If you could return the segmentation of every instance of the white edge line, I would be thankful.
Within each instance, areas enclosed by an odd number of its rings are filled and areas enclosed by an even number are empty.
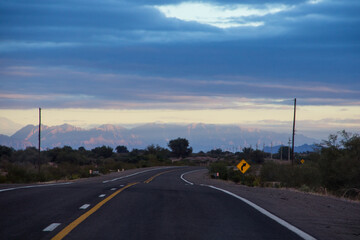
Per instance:
[[[47,227],[44,229],[42,230],[45,231],[52,231],[60,225],[60,223],[53,223],[51,224]]]
[[[30,188],[45,187],[50,186],[65,185],[71,184],[74,182],[70,182],[66,183],[62,183],[50,184],[37,185],[25,186],[13,188],[1,189],[0,188],[0,192],[11,191],[11,190],[24,189]]]
[[[211,185],[207,185],[201,184],[202,186],[206,186],[223,192],[232,196],[244,202],[257,210],[268,217],[272,219],[281,225],[285,227],[296,234],[302,238],[306,240],[315,240],[317,239],[313,237],[294,226],[282,219],[278,217],[264,209],[248,200],[237,195],[233,193],[223,189],[215,187]]]
[[[194,170],[187,172],[183,173],[180,177],[182,180],[191,185],[193,185],[195,184],[185,179],[184,176],[185,175],[189,173],[196,172],[196,171],[205,170],[203,169],[197,169],[199,170]]]
[[[106,183],[115,181],[125,178],[137,175],[143,173],[151,171],[159,170],[164,169],[175,168],[177,167],[168,167],[164,168],[159,168],[146,170],[139,172],[138,172],[128,175],[116,178],[109,180],[103,181],[103,183]]]

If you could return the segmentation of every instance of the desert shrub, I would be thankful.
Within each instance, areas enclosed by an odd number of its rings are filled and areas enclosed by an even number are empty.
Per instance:
[[[244,174],[242,178],[240,183],[244,185],[246,185],[252,187],[253,187],[256,180],[256,176],[254,175],[248,174]]]
[[[209,170],[210,174],[214,174],[219,173],[219,178],[225,180],[229,179],[228,178],[228,174],[227,167],[226,163],[222,162],[215,162],[211,164],[210,163]]]
[[[296,166],[280,164],[272,162],[268,162],[270,163],[265,163],[261,169],[260,173],[261,181],[264,182],[280,182],[282,186],[289,187],[300,187],[304,185],[311,187],[317,187],[321,185],[321,175],[319,169],[315,164],[311,164],[297,165]]]
[[[6,167],[7,174],[6,176],[6,180],[7,182],[16,183],[21,183],[34,182],[38,180],[38,175],[37,177],[36,169],[30,168],[24,164],[8,164]]]
[[[258,164],[261,163],[265,162],[264,161],[264,159],[266,155],[263,151],[259,150],[254,150],[256,151],[251,152],[251,156],[250,156],[252,161]]]
[[[234,170],[230,168],[228,171],[228,179],[236,183],[240,182],[242,178],[243,177],[241,172],[239,171],[234,171]]]
[[[323,142],[319,162],[319,168],[321,172],[323,186],[331,190],[349,189],[352,188],[360,189],[360,136],[356,134],[353,135],[343,131],[335,135],[330,135],[328,140]]]
[[[7,179],[6,176],[0,175],[0,183],[5,183]]]

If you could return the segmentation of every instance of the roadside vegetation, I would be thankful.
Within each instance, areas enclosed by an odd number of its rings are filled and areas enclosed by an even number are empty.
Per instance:
[[[343,131],[336,134],[330,135],[328,139],[319,144],[316,152],[296,153],[294,165],[289,163],[287,154],[289,149],[285,147],[270,159],[270,154],[257,149],[243,148],[241,152],[234,153],[217,149],[206,152],[193,153],[188,140],[181,138],[170,140],[167,148],[151,145],[144,149],[133,149],[129,151],[126,146],[118,146],[114,149],[107,146],[98,147],[88,150],[82,147],[76,149],[66,146],[41,151],[40,158],[38,150],[32,146],[24,150],[16,150],[0,145],[0,183],[20,183],[39,182],[59,180],[69,180],[90,177],[128,169],[170,165],[178,165],[208,166],[210,177],[231,181],[249,186],[264,187],[276,187],[295,188],[302,191],[336,195],[360,200],[360,136]],[[235,167],[242,159],[246,160],[252,167],[244,174]]]
[[[77,149],[73,149],[69,146],[59,147],[42,151],[39,156],[38,150],[34,147],[29,147],[24,150],[17,150],[4,146],[0,146],[0,183],[20,183],[41,182],[59,180],[70,180],[95,176],[128,169],[156,166],[175,165],[194,165],[198,162],[190,162],[184,158],[191,154],[192,150],[189,146],[189,142],[185,139],[179,138],[170,141],[169,146],[170,150],[159,146],[151,145],[144,149],[134,149],[130,152],[126,146],[118,146],[114,149],[107,146],[97,147],[91,150],[86,150],[83,146]],[[173,161],[172,158],[179,158],[178,161]]]
[[[219,178],[225,180],[229,180],[249,186],[285,188],[295,188],[301,191],[328,194],[360,200],[360,136],[357,134],[350,134],[344,131],[331,135],[319,145],[317,151],[299,154],[296,154],[294,166],[287,161],[257,159],[259,154],[253,154],[255,151],[250,150],[248,155],[244,152],[238,156],[236,164],[226,159],[212,163],[209,167],[209,172],[213,178]],[[235,168],[240,159],[245,159],[251,166],[249,170],[243,174]],[[262,156],[269,157],[266,153],[262,153]],[[300,163],[303,158],[304,162]]]

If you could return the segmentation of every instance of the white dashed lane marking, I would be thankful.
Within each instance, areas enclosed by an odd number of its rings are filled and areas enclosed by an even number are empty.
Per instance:
[[[98,197],[102,198],[106,196],[105,194],[98,195],[100,196]]]
[[[43,231],[48,232],[52,231],[60,225],[60,223],[53,223],[49,225],[49,226],[44,229],[43,230]]]
[[[78,209],[86,209],[91,205],[89,204],[85,204],[83,205]]]

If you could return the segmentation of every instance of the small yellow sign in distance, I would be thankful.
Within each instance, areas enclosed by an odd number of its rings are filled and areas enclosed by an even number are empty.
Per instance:
[[[237,166],[238,169],[244,174],[250,167],[250,166],[243,158]]]
[[[303,159],[302,158],[300,162],[303,164],[304,164],[305,160]]]

